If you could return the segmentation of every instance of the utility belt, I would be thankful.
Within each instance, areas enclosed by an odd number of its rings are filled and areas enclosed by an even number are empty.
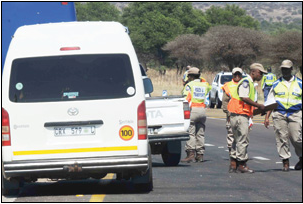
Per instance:
[[[245,114],[242,114],[230,113],[230,116],[242,116],[247,118],[251,118],[247,115]]]
[[[272,87],[273,85],[274,84],[269,85],[265,83],[265,87]]]

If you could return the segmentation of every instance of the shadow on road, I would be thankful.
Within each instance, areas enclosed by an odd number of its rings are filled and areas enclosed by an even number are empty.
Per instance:
[[[20,193],[17,197],[29,197],[33,196],[37,197],[42,196],[55,196],[72,195],[76,195],[81,194],[81,195],[104,194],[139,194],[137,193],[144,194],[150,192],[141,192],[136,189],[131,181],[121,180],[122,181],[112,180],[105,180],[89,179],[87,180],[63,181],[59,181],[54,183],[42,182],[25,184]]]

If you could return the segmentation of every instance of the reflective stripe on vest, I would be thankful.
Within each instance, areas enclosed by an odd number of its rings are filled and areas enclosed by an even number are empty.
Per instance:
[[[282,78],[275,82],[273,86],[274,96],[275,94],[275,100],[277,101],[278,105],[277,109],[276,110],[283,114],[288,113],[292,113],[302,109],[302,82],[299,78],[295,77],[293,81],[291,83],[289,90],[285,83],[283,83]]]
[[[255,101],[255,89],[253,81],[249,78],[251,77],[246,77],[248,78],[245,78],[240,81],[235,89],[231,91],[231,95],[232,97],[228,104],[228,106],[227,108],[229,112],[237,114],[244,114],[250,116],[253,114],[254,107],[250,105],[243,102],[240,98],[238,92],[239,86],[245,81],[247,81],[249,84],[250,90],[249,94],[249,98],[253,101]]]
[[[189,102],[191,107],[203,107],[207,106],[205,104],[206,97],[209,91],[209,85],[207,82],[193,81],[189,83],[187,85],[190,90],[187,95],[187,96],[186,100]]]

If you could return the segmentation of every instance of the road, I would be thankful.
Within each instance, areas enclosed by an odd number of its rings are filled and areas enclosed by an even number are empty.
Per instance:
[[[282,164],[277,154],[275,143],[275,139],[273,128],[267,129],[262,124],[255,124],[250,135],[249,158],[248,166],[257,172],[253,174],[228,173],[229,160],[226,145],[226,139],[225,120],[216,118],[217,119],[208,118],[206,126],[206,145],[205,162],[201,163],[185,164],[181,164],[176,167],[166,167],[162,161],[161,156],[157,155],[153,156],[154,191],[147,193],[141,193],[134,190],[130,181],[115,181],[115,175],[108,175],[105,179],[99,180],[71,181],[61,181],[57,182],[42,180],[36,183],[26,184],[17,197],[6,197],[2,196],[2,202],[116,202],[302,202],[302,171],[295,171],[293,166],[297,163],[298,159],[292,148],[292,158],[290,159],[291,171],[286,173],[281,171]],[[184,150],[181,157],[185,157]]]

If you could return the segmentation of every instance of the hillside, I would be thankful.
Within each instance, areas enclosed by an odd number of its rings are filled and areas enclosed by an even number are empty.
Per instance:
[[[235,4],[248,12],[246,13],[257,19],[261,22],[265,20],[269,22],[279,22],[288,24],[291,23],[302,24],[302,2],[193,2],[193,6],[198,9],[205,11],[211,7],[211,5],[224,7],[227,4]],[[115,4],[117,8],[122,9],[127,6],[129,2],[110,2]]]
[[[302,2],[234,2],[232,3],[237,5],[241,8],[247,11],[247,13],[256,19],[258,19],[260,22],[264,20],[271,22],[275,22],[288,23],[296,22],[302,19]],[[208,9],[211,5],[218,6],[224,6],[227,4],[231,4],[232,2],[193,2],[193,6],[204,11]]]

